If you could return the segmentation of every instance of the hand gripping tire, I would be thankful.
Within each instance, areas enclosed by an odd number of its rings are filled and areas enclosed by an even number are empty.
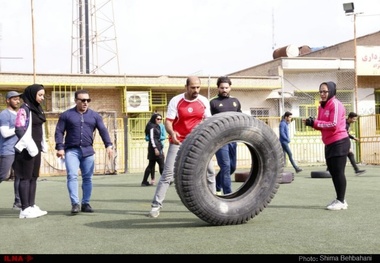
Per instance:
[[[181,145],[176,158],[174,170],[175,184],[176,191],[184,205],[199,218],[212,225],[234,225],[246,223],[260,213],[271,201],[275,195],[282,179],[284,156],[279,140],[273,130],[262,121],[246,114],[234,112],[224,112],[208,118],[197,126],[186,138]],[[251,166],[248,178],[237,190],[228,195],[216,196],[210,191],[207,185],[207,166],[217,150],[229,142],[243,142],[249,150],[251,157]]]

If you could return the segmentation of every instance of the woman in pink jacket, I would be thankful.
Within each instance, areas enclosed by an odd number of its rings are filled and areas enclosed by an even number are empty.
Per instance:
[[[304,121],[306,126],[310,126],[317,130],[320,130],[322,135],[322,140],[325,145],[325,157],[328,169],[331,175],[337,197],[327,207],[328,210],[338,210],[347,209],[348,205],[345,199],[346,185],[345,169],[347,160],[347,155],[350,148],[350,143],[346,127],[346,114],[344,106],[336,97],[336,84],[330,81],[321,83],[319,89],[321,99],[317,119],[311,117],[305,120]]]

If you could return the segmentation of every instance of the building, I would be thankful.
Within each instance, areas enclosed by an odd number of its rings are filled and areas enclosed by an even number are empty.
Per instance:
[[[103,117],[116,146],[116,155],[114,160],[107,160],[104,149],[99,137],[95,137],[96,161],[95,174],[105,174],[142,172],[147,164],[146,152],[147,146],[144,137],[145,126],[152,112],[157,111],[165,118],[167,103],[174,96],[184,91],[186,76],[140,76],[106,75],[56,74],[40,74],[10,73],[0,72],[0,108],[4,108],[6,91],[13,90],[22,92],[24,88],[34,82],[43,84],[46,89],[44,108],[48,117],[47,130],[50,151],[44,155],[41,175],[56,175],[65,174],[65,169],[55,156],[54,132],[59,113],[74,105],[74,92],[79,89],[88,89],[92,100],[90,107],[101,113]],[[233,94],[242,102],[242,112],[263,119],[277,133],[281,114],[287,110],[292,111],[296,120],[292,126],[292,150],[300,164],[310,165],[324,162],[323,145],[317,132],[312,132],[302,125],[301,117],[315,116],[319,100],[318,87],[322,81],[333,80],[338,84],[338,96],[345,104],[347,111],[355,111],[355,65],[353,57],[353,39],[333,46],[292,57],[279,57],[262,64],[229,74],[232,80]],[[353,128],[361,137],[360,147],[356,147],[360,161],[370,164],[380,164],[380,75],[377,70],[374,75],[358,75],[357,89],[358,113],[362,115],[358,126]],[[216,80],[218,76],[200,76],[202,83],[201,93],[209,98],[216,95]],[[380,42],[380,33],[378,32],[357,39],[358,46],[374,46]],[[380,56],[380,52],[373,55]]]
[[[299,161],[307,163],[321,162],[324,158],[319,147],[319,137],[310,136],[301,122],[301,117],[316,116],[319,99],[318,89],[321,82],[331,80],[337,83],[337,97],[344,103],[347,112],[356,111],[360,116],[358,125],[353,127],[360,140],[360,145],[354,144],[359,161],[369,164],[380,164],[379,152],[380,146],[380,62],[380,31],[356,39],[357,51],[355,53],[355,41],[351,40],[328,47],[313,49],[306,53],[302,54],[301,49],[305,46],[299,47],[301,55],[290,57],[283,56],[259,65],[231,73],[232,76],[278,76],[282,78],[282,88],[271,94],[267,99],[275,101],[279,106],[279,115],[288,110],[292,112],[296,121],[293,126],[293,152],[295,156],[302,156]],[[275,109],[275,105],[268,103],[268,108],[259,110],[270,115],[275,114],[268,109]],[[355,65],[355,54],[357,58],[357,65]]]

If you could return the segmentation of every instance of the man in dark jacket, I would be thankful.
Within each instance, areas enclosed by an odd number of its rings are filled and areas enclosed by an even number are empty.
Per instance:
[[[357,121],[357,119],[358,115],[354,112],[350,112],[348,115],[348,117],[346,120],[346,129],[348,133],[350,139],[357,141],[359,141],[359,139],[349,133],[351,123],[353,123]],[[356,175],[364,174],[367,171],[363,170],[360,170],[357,165],[355,159],[355,157],[351,149],[350,150],[347,156],[348,157],[350,162],[354,169]]]
[[[221,190],[223,190],[223,194],[228,194],[232,192],[231,185],[231,175],[236,169],[237,155],[236,157],[237,146],[237,142],[231,142],[221,147],[216,153],[216,157],[219,168],[220,166],[220,170],[217,174],[216,179],[216,190],[218,195],[222,195]],[[210,109],[212,115],[224,112],[232,111],[235,112],[241,112],[241,105],[238,99],[230,95],[231,87],[232,82],[228,76],[223,76],[218,78],[217,83],[218,95],[210,99]]]

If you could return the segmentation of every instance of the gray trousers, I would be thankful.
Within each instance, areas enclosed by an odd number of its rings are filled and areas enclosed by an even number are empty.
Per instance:
[[[10,174],[13,163],[14,163],[15,155],[3,155],[1,156],[0,157],[0,183],[5,180],[8,176]],[[17,177],[15,177],[14,180],[14,185],[15,203],[21,203],[19,193],[19,189],[20,179]]]
[[[152,207],[163,206],[163,202],[164,200],[171,181],[173,181],[174,177],[174,165],[175,161],[180,145],[170,144],[168,150],[166,158],[163,172],[157,185],[154,197],[152,203]],[[215,173],[213,161],[211,160],[208,166],[207,171],[207,180],[208,186],[210,190],[213,194],[216,194]]]

